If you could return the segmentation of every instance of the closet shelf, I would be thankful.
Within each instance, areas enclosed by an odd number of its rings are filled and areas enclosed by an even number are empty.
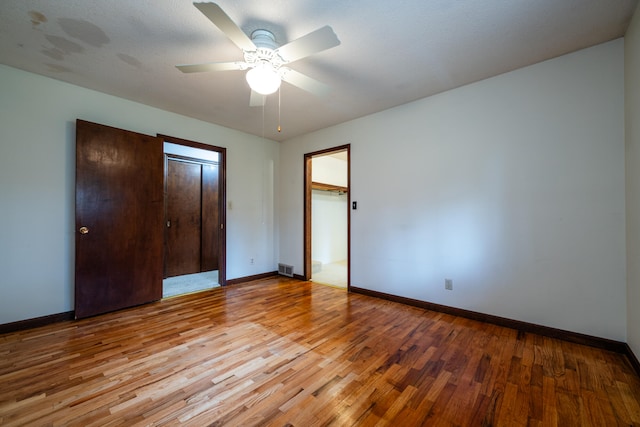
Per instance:
[[[312,189],[317,190],[326,191],[330,191],[344,193],[348,193],[348,188],[346,187],[336,185],[317,182],[312,182]]]

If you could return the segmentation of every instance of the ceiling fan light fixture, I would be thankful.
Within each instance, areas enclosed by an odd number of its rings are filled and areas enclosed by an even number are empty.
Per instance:
[[[281,82],[281,78],[277,71],[269,64],[261,64],[249,70],[246,74],[246,80],[253,91],[263,95],[268,95],[274,93],[280,86]]]

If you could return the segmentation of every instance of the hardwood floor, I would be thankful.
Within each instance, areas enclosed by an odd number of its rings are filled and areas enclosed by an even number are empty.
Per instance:
[[[590,426],[640,425],[640,382],[623,355],[356,294],[331,287],[288,279],[272,278],[164,300],[157,303],[79,321],[69,321],[21,332],[0,335],[0,425],[112,426],[173,425],[373,426],[378,425],[407,426]]]

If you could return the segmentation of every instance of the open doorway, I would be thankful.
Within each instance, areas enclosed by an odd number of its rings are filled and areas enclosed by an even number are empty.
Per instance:
[[[305,155],[305,279],[345,289],[349,287],[349,245],[350,197],[349,193],[350,177],[349,146],[347,145]]]
[[[165,217],[163,298],[211,289],[225,284],[225,261],[224,205],[224,149],[164,136],[165,176]]]

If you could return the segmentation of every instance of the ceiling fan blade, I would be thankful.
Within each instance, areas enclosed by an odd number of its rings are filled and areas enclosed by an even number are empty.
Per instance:
[[[231,40],[235,44],[241,49],[251,51],[256,50],[256,47],[252,41],[220,7],[214,3],[194,3],[194,6],[199,10]]]
[[[258,93],[252,90],[251,92],[250,99],[250,106],[253,107],[261,107],[265,105],[266,101],[266,96]]]
[[[318,96],[325,96],[330,90],[329,86],[321,82],[289,68],[281,68],[282,72],[282,80],[308,92]]]
[[[280,47],[276,51],[285,61],[292,62],[333,47],[338,46],[340,42],[333,30],[330,26],[326,26],[319,29]]]
[[[243,70],[247,68],[246,63],[237,61],[235,62],[219,62],[196,64],[176,65],[176,69],[177,68],[184,73],[206,72],[211,71],[220,71],[239,70]]]

